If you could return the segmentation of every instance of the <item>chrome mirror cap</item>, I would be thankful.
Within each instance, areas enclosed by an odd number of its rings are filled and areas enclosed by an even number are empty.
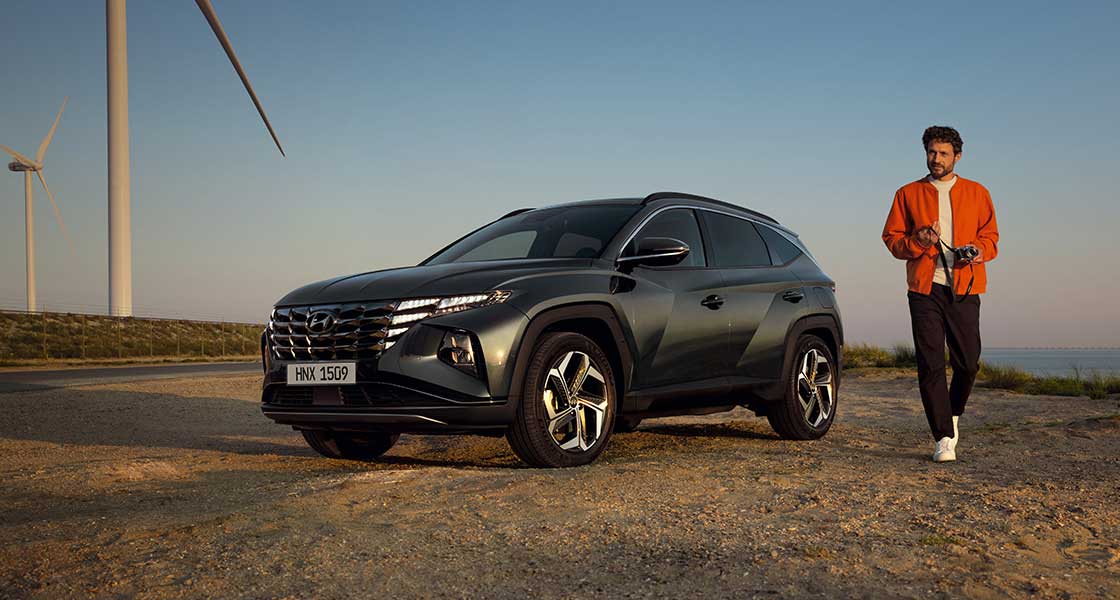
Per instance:
[[[615,263],[621,265],[669,266],[678,264],[686,258],[690,252],[689,245],[679,239],[664,237],[647,237],[639,240],[636,253],[629,256],[620,256]]]

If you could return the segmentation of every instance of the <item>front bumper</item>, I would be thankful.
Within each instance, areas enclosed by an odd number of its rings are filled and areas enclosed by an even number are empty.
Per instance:
[[[413,326],[391,347],[375,358],[356,359],[356,385],[287,386],[287,367],[295,361],[278,359],[267,347],[262,397],[262,414],[277,422],[297,428],[412,433],[450,433],[499,431],[506,428],[514,419],[516,408],[508,399],[514,359],[528,321],[523,313],[507,305],[495,305],[426,320]],[[470,332],[476,346],[480,376],[471,376],[438,359],[439,345],[448,329]]]

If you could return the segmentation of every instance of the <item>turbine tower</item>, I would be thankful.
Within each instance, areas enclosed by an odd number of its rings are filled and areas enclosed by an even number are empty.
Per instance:
[[[32,180],[32,172],[37,176],[50,201],[59,227],[67,241],[72,246],[67,231],[62,221],[60,212],[42,173],[45,155],[58,125],[66,104],[65,98],[54,122],[40,145],[34,161],[6,146],[0,145],[0,148],[12,156],[15,160],[9,163],[8,168],[14,172],[24,173],[25,199],[26,272],[27,311],[37,311],[34,243],[34,214]]]
[[[109,311],[111,315],[132,316],[131,232],[130,215],[130,168],[128,126],[128,90],[126,8],[125,0],[106,0],[108,133],[109,290]],[[238,75],[282,156],[284,151],[223,29],[209,0],[196,0],[197,5],[203,14]]]

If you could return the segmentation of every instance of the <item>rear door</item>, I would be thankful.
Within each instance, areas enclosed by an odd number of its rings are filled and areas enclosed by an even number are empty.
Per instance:
[[[735,386],[759,383],[779,378],[785,350],[785,336],[789,325],[803,314],[808,304],[801,281],[787,266],[796,259],[786,246],[781,246],[775,238],[772,249],[765,239],[780,235],[776,230],[740,217],[707,210],[701,211],[705,235],[710,244],[712,265],[717,268],[724,283],[719,293],[725,301],[725,311],[730,327],[728,360],[725,373]]]

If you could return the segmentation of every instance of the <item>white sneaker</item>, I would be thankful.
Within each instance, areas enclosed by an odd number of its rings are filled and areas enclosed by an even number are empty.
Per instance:
[[[957,444],[959,437],[958,424],[959,416],[953,416],[952,419],[954,431],[954,435],[950,440],[950,447],[955,453],[955,448]]]
[[[938,463],[943,462],[956,461],[955,451],[953,447],[952,438],[946,437],[942,437],[937,443],[935,451],[933,455],[933,461]]]

